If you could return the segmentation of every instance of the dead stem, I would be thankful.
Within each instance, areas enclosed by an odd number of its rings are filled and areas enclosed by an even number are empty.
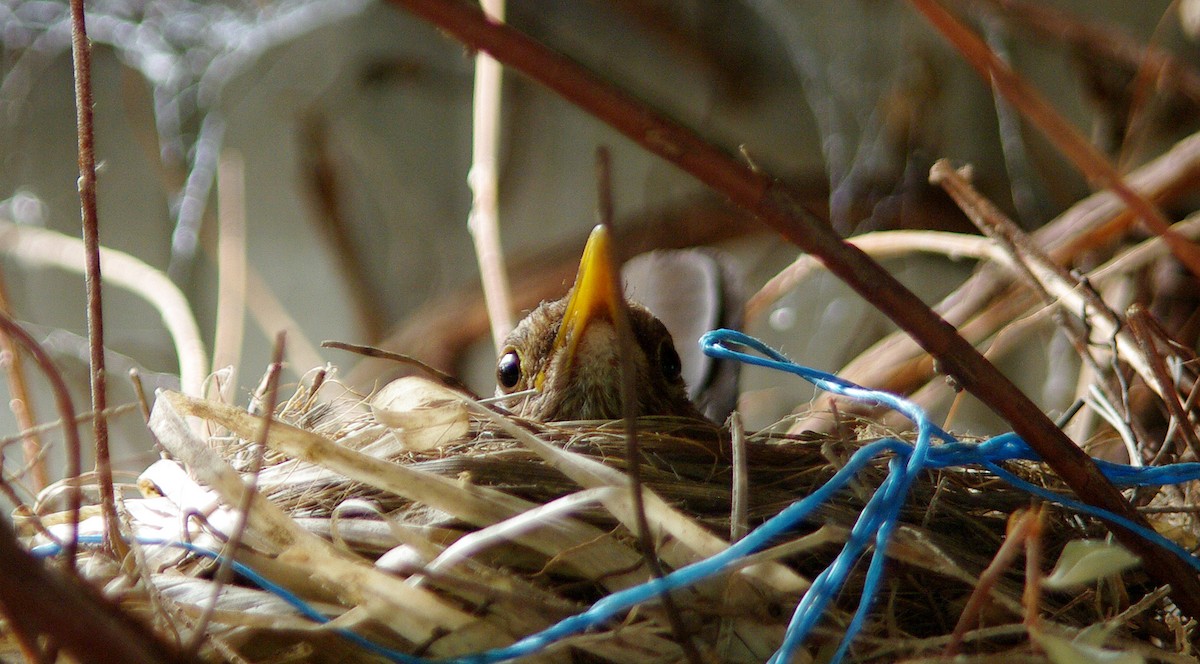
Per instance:
[[[63,420],[58,420],[35,425],[28,429],[24,429],[12,436],[0,438],[0,452],[11,445],[15,444],[32,435],[37,436],[50,431],[63,428]],[[122,415],[136,408],[138,404],[130,403],[109,407],[105,415],[111,418]],[[76,415],[76,423],[94,420],[96,413],[90,410]],[[44,451],[39,451],[39,456],[44,456]],[[27,459],[27,464],[32,465],[32,461]]]
[[[1127,321],[1132,335],[1150,365],[1152,376],[1158,387],[1157,391],[1175,424],[1176,430],[1180,431],[1195,460],[1200,460],[1200,442],[1193,424],[1180,400],[1178,387],[1169,372],[1166,359],[1159,347],[1160,340],[1171,344],[1169,336],[1153,319],[1152,315],[1140,304],[1134,304],[1127,313]]]
[[[218,600],[224,586],[232,580],[233,574],[232,562],[236,556],[249,522],[249,513],[253,499],[257,493],[257,484],[267,446],[267,439],[278,402],[278,390],[285,349],[286,332],[279,332],[276,337],[272,357],[265,380],[265,392],[261,424],[255,443],[251,466],[243,475],[247,480],[236,507],[237,521],[219,557],[219,565],[215,575],[210,602],[206,606],[196,625],[193,639],[183,651],[191,657],[196,657],[206,635],[208,625],[216,610]]]
[[[1084,398],[1086,389],[1098,389],[1110,405],[1116,420],[1134,433],[1128,445],[1130,463],[1141,466],[1144,456],[1136,449],[1134,439],[1149,442],[1150,435],[1140,421],[1132,417],[1127,406],[1128,388],[1117,365],[1118,359],[1128,365],[1164,400],[1170,398],[1162,381],[1156,380],[1151,360],[1133,337],[1123,318],[1109,307],[1087,280],[1067,272],[1038,247],[1027,234],[977,191],[963,175],[951,167],[946,160],[939,160],[931,169],[930,181],[942,185],[977,227],[1012,254],[1011,265],[1023,283],[1030,287],[1051,310],[1056,324],[1070,342],[1091,376],[1081,373],[1076,398]],[[1092,351],[1092,337],[1112,347],[1107,366],[1102,366]],[[1079,318],[1078,323],[1069,316],[1068,312]]]
[[[1090,22],[1080,16],[1039,3],[1016,0],[966,0],[965,4],[987,6],[1007,23],[1019,26],[1045,38],[1063,42],[1083,52],[1089,57],[1126,64],[1141,71],[1145,71],[1155,84],[1176,90],[1196,103],[1200,103],[1200,74],[1186,62],[1163,49],[1141,44],[1124,32],[1096,22]]]
[[[392,0],[475,48],[485,50],[506,65],[518,69],[661,157],[668,160],[748,210],[804,250],[819,256],[831,271],[887,315],[939,360],[945,371],[1005,419],[1084,501],[1147,527],[1144,517],[1135,513],[1119,491],[1100,473],[1093,461],[1069,440],[1025,395],[949,325],[877,263],[841,239],[828,224],[816,218],[789,191],[767,175],[754,170],[570,60],[551,51],[510,27],[488,21],[478,9],[452,0]],[[1200,616],[1200,580],[1182,560],[1123,528],[1109,524],[1120,541],[1146,561],[1148,570],[1161,582],[1172,585],[1172,598],[1188,616]],[[1154,208],[1139,196],[1122,197],[1126,204],[1142,211],[1145,218],[1156,220]],[[1105,183],[1130,191],[1119,177]],[[1188,247],[1182,254],[1200,253],[1200,248]],[[930,10],[948,16],[938,5]],[[926,7],[929,0],[910,0]],[[1196,259],[1196,272],[1200,274],[1200,258]]]
[[[1066,310],[1079,313],[1089,329],[1096,329],[1100,337],[1118,335],[1122,324],[1118,316],[1090,288],[1084,287],[1062,267],[1050,260],[1014,222],[1006,217],[999,209],[975,189],[962,171],[954,169],[944,158],[934,164],[930,172],[930,182],[942,187],[954,200],[978,229],[1001,247],[1009,256],[1007,264],[1017,276],[1019,281],[1032,290],[1044,304],[1051,307],[1056,324],[1070,342],[1083,363],[1092,369],[1106,398],[1113,404],[1123,403],[1121,387],[1112,372],[1105,371],[1091,351],[1088,333],[1068,317]],[[1136,364],[1140,354],[1123,354],[1126,360]],[[1117,413],[1124,421],[1129,422],[1128,413],[1122,408]]]
[[[1011,287],[1009,272],[998,266],[984,266],[957,289],[935,306],[935,310],[973,342],[985,339],[1024,310],[1025,306],[1014,303],[1022,291]],[[1106,191],[1080,201],[1031,236],[1055,263],[1066,264],[1085,250],[1113,242],[1119,234],[1127,232],[1129,213],[1116,197]],[[851,381],[900,392],[912,392],[934,377],[924,350],[901,331],[882,339],[842,368],[839,375]],[[1160,202],[1172,200],[1187,191],[1200,172],[1200,134],[1193,134],[1175,145],[1171,150],[1130,174],[1128,181],[1147,197]],[[1131,260],[1150,260],[1164,244],[1161,238],[1156,237],[1121,255]],[[810,416],[797,421],[792,432],[808,429],[829,431],[821,418]],[[1125,271],[1126,260],[1115,259],[1096,272],[1096,280],[1115,271]],[[811,410],[815,415],[827,411],[832,399],[829,395],[820,395]],[[855,414],[864,415],[872,412],[871,407],[848,403],[845,407]],[[1193,231],[1189,227],[1178,227],[1181,233]]]
[[[316,209],[313,218],[319,234],[330,249],[351,304],[350,308],[360,333],[372,343],[382,338],[385,327],[379,293],[370,280],[361,253],[354,240],[351,215],[347,213],[343,177],[339,172],[338,162],[331,148],[328,121],[314,110],[307,113],[301,123],[298,141],[301,149],[301,161],[310,200]]]
[[[622,293],[620,264],[608,270],[610,299],[617,303],[613,315],[619,353],[620,377],[620,391],[628,477],[636,528],[634,534],[642,557],[655,578],[662,579],[665,573],[655,548],[646,514],[641,473],[641,454],[639,448],[637,428],[638,407],[637,378],[633,355],[636,351],[634,335],[629,318],[628,304]],[[608,149],[602,146],[596,150],[596,164],[598,199],[597,211],[599,223],[612,231],[614,209],[611,170],[611,158]],[[661,599],[674,637],[690,664],[701,664],[702,660],[692,637],[682,619],[677,605],[670,593],[662,592]]]
[[[82,496],[78,481],[81,474],[81,444],[78,433],[76,413],[70,393],[61,375],[49,356],[32,337],[5,314],[0,313],[0,326],[5,334],[28,352],[42,371],[54,394],[56,405],[63,423],[64,439],[67,447],[66,476],[71,489],[68,493],[68,508],[71,533],[63,547],[67,569],[75,571],[78,527]]]
[[[472,144],[472,164],[467,179],[473,194],[472,203],[468,218],[468,227],[473,240],[495,351],[499,355],[507,336],[514,326],[511,290],[506,272],[499,230],[498,197],[500,127],[501,123],[503,70],[501,64],[481,50],[475,57]],[[490,20],[503,23],[505,14],[505,0],[483,0],[482,9]]]
[[[151,305],[160,315],[174,346],[179,368],[181,389],[190,394],[199,394],[208,368],[207,354],[189,303],[177,286],[163,273],[131,255],[106,247],[100,247],[104,279],[108,284],[128,290]],[[0,220],[0,251],[23,262],[41,267],[49,267],[81,273],[86,271],[86,246],[80,239],[50,230]]]
[[[96,468],[99,478],[100,502],[105,521],[105,544],[120,559],[125,554],[117,517],[110,459],[107,420],[104,414],[107,404],[107,394],[105,366],[99,237],[97,209],[90,43],[87,38],[83,0],[71,0],[72,28],[72,51],[74,63],[80,179],[78,183],[81,205],[83,236],[86,252],[87,311],[92,409],[99,414],[93,422],[95,445]]]
[[[1200,248],[1174,233],[1161,210],[1129,185],[1111,162],[1053,108],[1032,86],[1009,67],[976,35],[934,0],[908,0],[912,5],[952,44],[986,81],[990,82],[1024,117],[1040,130],[1063,155],[1068,158],[1093,186],[1109,189],[1121,199],[1152,232],[1164,238],[1174,254],[1194,274],[1200,277]]]
[[[1003,544],[993,557],[991,562],[980,574],[978,581],[961,613],[958,621],[942,653],[943,657],[950,658],[957,654],[965,636],[972,624],[978,621],[985,602],[988,598],[993,587],[997,584],[1005,570],[1011,565],[1023,548],[1026,539],[1034,530],[1038,512],[1037,508],[1015,514],[1011,517],[1008,535]]]
[[[127,617],[123,610],[83,584],[77,576],[55,574],[21,547],[8,520],[0,520],[0,606],[8,619],[10,628],[32,643],[37,643],[39,635],[44,635],[79,661],[102,663],[131,663],[190,662],[194,659],[181,656],[143,625]]]
[[[882,259],[919,253],[931,253],[945,256],[955,260],[964,258],[981,259],[996,257],[997,250],[990,241],[974,235],[941,231],[913,230],[891,230],[874,232],[847,238],[849,242],[875,259]],[[749,322],[758,319],[775,302],[795,287],[812,272],[824,269],[820,261],[808,254],[803,254],[769,280],[748,300],[745,310],[745,320]]]
[[[246,225],[244,160],[236,150],[224,150],[220,157],[217,170],[217,211],[218,233],[216,260],[218,274],[217,299],[211,372],[215,373],[227,367],[232,369],[219,397],[228,402],[232,401],[237,389],[237,373],[243,342],[246,305]]]
[[[342,350],[367,357],[378,358],[414,367],[436,379],[444,385],[453,389],[460,391],[477,399],[480,398],[473,390],[457,378],[434,367],[414,357],[369,346],[331,340],[322,341],[321,347]]]
[[[49,481],[45,464],[40,460],[42,445],[40,438],[33,430],[36,419],[33,410],[34,406],[29,396],[28,387],[22,358],[16,346],[7,334],[0,334],[0,353],[6,355],[6,366],[9,391],[11,396],[10,407],[13,412],[18,428],[24,432],[23,454],[26,463],[30,466],[33,490],[38,491],[47,485]],[[7,289],[1,272],[0,275],[0,311],[6,315],[13,316],[7,294]]]
[[[144,420],[148,422],[151,414],[151,410],[140,373],[136,367],[130,369],[129,373],[129,377],[134,390],[139,408]]]
[[[749,532],[748,512],[750,503],[748,462],[746,456],[746,436],[740,413],[736,409],[730,416],[731,447],[732,451],[732,478],[730,526],[730,543],[736,543]]]

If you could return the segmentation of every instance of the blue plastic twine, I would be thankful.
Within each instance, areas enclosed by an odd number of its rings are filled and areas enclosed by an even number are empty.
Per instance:
[[[981,466],[1006,482],[1041,499],[1124,527],[1177,554],[1200,572],[1200,560],[1160,534],[1111,513],[1062,496],[1018,478],[997,464],[1009,460],[1041,461],[1034,451],[1014,433],[1005,434],[977,444],[961,443],[934,424],[917,405],[889,393],[865,388],[828,373],[798,365],[751,336],[731,330],[715,330],[704,335],[699,342],[706,355],[796,374],[825,391],[898,410],[918,426],[915,445],[896,439],[882,439],[860,447],[831,479],[808,496],[792,504],[722,552],[655,580],[608,595],[586,610],[505,647],[445,660],[431,660],[385,648],[347,629],[333,628],[335,633],[369,651],[400,664],[430,664],[437,661],[458,664],[487,664],[533,655],[570,636],[599,627],[638,604],[658,598],[666,592],[688,586],[736,568],[742,559],[786,537],[876,458],[889,453],[888,474],[864,507],[839,555],[816,578],[795,609],[779,650],[768,660],[769,664],[784,664],[791,659],[841,589],[854,566],[873,542],[874,548],[865,575],[859,604],[831,661],[839,663],[864,624],[882,581],[885,553],[911,485],[921,471],[971,465]],[[1096,461],[1104,476],[1119,486],[1149,486],[1180,483],[1200,479],[1200,462],[1154,467],[1139,467]],[[278,596],[304,616],[322,624],[330,621],[299,597],[264,578],[245,565],[232,560],[234,570],[259,587]],[[220,558],[218,553],[189,543],[141,539],[142,544],[179,547],[205,557]],[[33,550],[38,556],[56,555],[61,549],[56,545],[42,545]],[[80,537],[81,544],[97,544],[100,537]],[[943,445],[931,446],[933,437],[943,441]],[[734,350],[734,345],[758,354]]]
[[[869,451],[872,457],[884,449],[874,450],[877,445],[893,443],[885,447],[896,455],[889,464],[889,473],[861,513],[849,539],[834,562],[822,572],[797,607],[781,647],[768,662],[772,664],[787,662],[818,620],[829,602],[840,588],[851,565],[862,554],[866,531],[875,533],[876,546],[866,574],[860,603],[831,661],[838,662],[845,656],[850,643],[861,629],[881,581],[885,549],[910,485],[918,471],[975,464],[983,467],[1006,482],[1039,498],[1122,526],[1171,551],[1200,571],[1200,560],[1164,536],[1110,512],[1062,496],[1016,477],[998,465],[1000,461],[1018,459],[1040,461],[1040,457],[1020,438],[1011,432],[978,444],[963,444],[933,424],[919,407],[895,395],[865,388],[831,374],[798,365],[757,339],[733,330],[716,330],[705,334],[700,341],[703,351],[711,357],[760,366],[797,375],[826,391],[895,409],[918,425],[918,443],[910,447],[901,441],[885,439],[861,448],[853,457]],[[1102,472],[1111,481],[1122,486],[1149,486],[1200,479],[1200,462],[1149,468],[1135,467],[1096,460]],[[929,448],[930,436],[942,439],[947,444]],[[740,346],[762,355],[755,355],[735,350],[729,346]],[[903,469],[897,464],[907,456]],[[833,580],[828,584],[820,583],[827,578]]]

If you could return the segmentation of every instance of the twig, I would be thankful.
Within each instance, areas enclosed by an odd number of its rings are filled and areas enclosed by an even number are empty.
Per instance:
[[[63,432],[67,450],[65,470],[67,481],[71,488],[68,497],[68,508],[71,533],[62,547],[68,569],[74,570],[76,561],[78,527],[82,496],[79,480],[81,473],[81,444],[78,433],[76,413],[70,393],[65,382],[49,356],[30,335],[7,316],[0,311],[0,329],[30,354],[45,376],[51,388],[63,425]]]
[[[20,442],[30,435],[37,435],[58,429],[63,427],[63,421],[57,421],[44,423],[33,426],[29,429],[23,430],[12,436],[0,438],[0,451],[9,446]],[[138,407],[136,403],[126,403],[110,407],[105,415],[111,418],[122,415]],[[76,423],[94,419],[95,411],[87,411],[76,415]],[[38,453],[44,456],[44,451]]]
[[[1129,213],[1117,198],[1109,192],[1101,192],[1078,202],[1053,221],[1032,234],[1034,240],[1057,264],[1068,264],[1083,250],[1113,243],[1128,230]],[[1013,302],[1020,292],[1009,285],[1010,276],[1005,269],[985,266],[934,307],[936,311],[975,342],[986,338],[1022,311]],[[851,381],[906,392],[914,390],[931,379],[930,363],[923,360],[924,351],[901,330],[886,337],[845,365],[838,374]],[[1191,190],[1192,184],[1200,174],[1200,136],[1198,132],[1179,142],[1172,149],[1129,175],[1129,182],[1147,197],[1160,202],[1173,199]],[[1163,248],[1163,239],[1156,237],[1127,252],[1129,259],[1144,259],[1149,251]],[[793,431],[808,429],[824,431],[827,425],[817,417],[807,417],[796,422]],[[828,409],[832,399],[829,395],[820,395],[812,409],[818,414]],[[1096,280],[1103,274],[1125,262],[1118,258],[1096,272]],[[869,407],[847,404],[845,408],[855,415],[870,412]]]
[[[639,397],[635,361],[636,343],[623,290],[619,262],[609,269],[609,296],[616,305],[613,312],[613,322],[619,349],[620,389],[627,472],[636,526],[635,536],[640,553],[655,578],[662,579],[665,575],[653,543],[646,514],[641,473],[641,458],[637,427]],[[596,154],[599,222],[611,231],[614,211],[611,172],[611,157],[606,147],[599,147]],[[681,617],[678,607],[670,593],[664,591],[660,597],[674,637],[690,664],[701,664],[702,660],[694,642]]]
[[[189,303],[180,290],[161,272],[129,254],[101,246],[100,252],[104,278],[108,283],[130,291],[147,302],[159,313],[172,340],[179,365],[181,389],[188,394],[199,395],[208,369],[207,353]],[[78,272],[84,271],[86,251],[84,243],[78,239],[51,230],[16,224],[0,219],[0,251],[30,264]]]
[[[232,563],[247,528],[252,500],[257,492],[258,478],[267,447],[267,439],[278,402],[278,386],[283,363],[286,334],[280,331],[276,338],[271,363],[267,369],[265,398],[260,430],[255,443],[254,453],[250,467],[244,474],[249,477],[236,508],[239,517],[219,557],[219,565],[214,578],[211,598],[195,627],[193,640],[183,651],[195,657],[205,638],[208,624],[215,612],[219,597],[225,585],[231,581],[233,572]]]
[[[1149,526],[1088,458],[1025,395],[919,299],[879,265],[838,237],[833,230],[808,212],[787,189],[763,173],[754,170],[571,61],[506,26],[488,22],[477,9],[453,0],[393,0],[477,49],[485,50],[504,63],[525,73],[728,197],[803,249],[820,257],[836,275],[879,308],[940,361],[946,372],[1005,419],[1084,501],[1140,524]],[[1109,524],[1120,541],[1145,560],[1147,570],[1161,582],[1172,585],[1172,599],[1188,616],[1200,616],[1200,581],[1182,560],[1123,528]]]
[[[367,357],[379,358],[415,367],[435,378],[446,386],[464,393],[475,399],[480,399],[471,388],[455,377],[427,364],[419,359],[410,356],[381,349],[370,346],[353,344],[345,342],[326,340],[320,345],[324,348],[330,348],[350,352]]]
[[[1179,391],[1169,373],[1166,362],[1156,343],[1156,339],[1165,336],[1165,331],[1155,323],[1151,314],[1140,304],[1134,304],[1127,313],[1127,321],[1133,337],[1148,361],[1152,372],[1152,377],[1158,387],[1157,391],[1196,461],[1200,459],[1200,443],[1195,428],[1179,398]]]
[[[345,289],[360,333],[374,343],[382,337],[384,330],[380,298],[365,269],[365,263],[354,241],[352,218],[345,209],[342,179],[339,175],[336,161],[331,151],[328,123],[317,111],[311,111],[301,124],[300,142],[302,155],[301,161],[308,184],[307,190],[316,208],[315,223],[321,236],[331,249],[337,267],[346,285]]]
[[[1086,333],[1070,323],[1063,312],[1064,307],[1077,312],[1092,327],[1101,327],[1100,333],[1114,333],[1121,325],[1114,312],[1090,290],[1084,291],[1093,297],[1085,299],[1083,307],[1072,307],[1069,303],[1056,300],[1055,293],[1073,292],[1080,286],[1065,270],[1053,262],[1009,219],[993,204],[974,188],[964,171],[954,169],[947,160],[943,159],[936,162],[930,170],[930,182],[941,187],[948,193],[980,231],[1004,248],[1011,258],[1006,263],[1026,286],[1033,290],[1045,305],[1060,304],[1053,309],[1056,321],[1075,349],[1081,360],[1094,368],[1098,376],[1104,375],[1090,350]],[[1116,393],[1113,385],[1107,385],[1108,398],[1113,401]],[[1093,324],[1093,317],[1103,322],[1102,326]],[[1091,318],[1086,314],[1093,311]]]
[[[1043,575],[1041,564],[1043,544],[1042,538],[1045,527],[1045,508],[1039,504],[1031,508],[1022,517],[1031,521],[1025,536],[1025,575],[1022,599],[1025,609],[1025,625],[1031,629],[1038,627]]]
[[[976,621],[991,590],[999,581],[1005,570],[1010,566],[1022,549],[1026,539],[1034,531],[1038,510],[1035,508],[1013,515],[1007,537],[987,567],[980,573],[978,581],[960,615],[957,623],[942,653],[943,657],[949,658],[956,655],[971,624]]]
[[[217,207],[218,237],[216,255],[218,275],[216,317],[211,371],[215,373],[227,367],[232,367],[221,398],[230,402],[237,388],[237,372],[243,342],[246,286],[246,222],[244,161],[238,151],[226,150],[221,155],[217,171]]]
[[[1174,233],[1160,209],[1128,185],[1112,163],[1068,122],[1028,83],[997,57],[983,41],[934,0],[908,0],[912,5],[952,44],[986,81],[990,83],[1056,146],[1094,186],[1108,189],[1118,196],[1151,231],[1164,238],[1174,254],[1193,274],[1200,276],[1200,249]]]
[[[25,462],[31,466],[32,487],[35,492],[46,486],[49,481],[46,467],[41,455],[42,443],[37,433],[33,432],[36,420],[33,410],[34,405],[29,395],[23,360],[16,346],[7,334],[0,334],[0,353],[7,355],[7,381],[11,398],[10,407],[15,417],[17,425],[23,433],[23,451]],[[0,312],[13,317],[2,272],[0,272]]]
[[[472,165],[467,179],[474,195],[467,225],[473,238],[495,351],[499,355],[506,337],[513,328],[513,305],[500,242],[498,212],[498,155],[502,100],[502,86],[503,70],[501,64],[484,52],[475,55]],[[482,8],[489,21],[504,22],[505,0],[482,0]]]
[[[873,258],[882,259],[919,253],[934,253],[955,260],[963,258],[981,259],[986,258],[997,259],[1002,257],[992,241],[975,235],[942,231],[910,230],[892,230],[874,232],[848,238],[848,242],[856,246]],[[768,307],[794,288],[813,271],[825,269],[822,263],[811,255],[803,254],[769,280],[747,302],[745,316],[747,322],[757,320]]]
[[[98,415],[93,421],[93,429],[101,508],[105,524],[104,534],[107,547],[122,557],[124,553],[117,516],[110,458],[107,420],[104,414],[107,402],[107,378],[105,370],[99,234],[96,198],[96,177],[94,143],[93,104],[91,84],[91,54],[85,26],[84,0],[71,0],[72,40],[77,115],[78,157],[80,177],[78,182],[81,204],[83,235],[86,253],[87,318],[90,355],[90,375],[92,408]]]
[[[1020,26],[1043,37],[1066,43],[1091,57],[1123,63],[1140,71],[1151,73],[1156,84],[1176,90],[1200,105],[1200,72],[1165,49],[1143,45],[1125,33],[1102,24],[1087,21],[1076,15],[1039,3],[1016,0],[969,0],[968,4],[987,5],[1006,22]]]
[[[129,376],[137,401],[139,408],[144,420],[148,422],[151,414],[151,410],[140,373],[136,367],[130,369]]]
[[[1121,319],[1087,283],[1083,283],[1049,258],[1019,227],[973,187],[964,175],[943,159],[934,164],[930,172],[930,181],[944,188],[979,229],[1012,253],[1012,259],[1009,264],[1028,286],[1033,289],[1045,304],[1058,304],[1053,310],[1056,321],[1081,358],[1102,380],[1100,384],[1106,399],[1115,406],[1125,402],[1120,398],[1124,393],[1115,371],[1104,371],[1090,350],[1088,335],[1067,319],[1067,311],[1079,316],[1088,328],[1113,345],[1115,352],[1151,385],[1157,388],[1149,362],[1132,340]],[[1122,407],[1114,412],[1121,420],[1133,426],[1126,409]],[[1132,454],[1131,463],[1139,463],[1138,454]]]
[[[146,627],[129,617],[120,607],[101,597],[77,577],[56,575],[20,547],[14,531],[7,520],[0,520],[0,606],[14,631],[26,635],[47,635],[76,660],[99,664],[185,662],[196,661],[177,652]]]
[[[748,512],[750,503],[748,464],[746,450],[745,433],[740,413],[735,410],[730,416],[730,425],[732,456],[732,486],[730,532],[730,544],[739,541],[749,530]]]

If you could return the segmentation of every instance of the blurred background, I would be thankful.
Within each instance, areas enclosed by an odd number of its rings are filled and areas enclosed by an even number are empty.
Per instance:
[[[492,392],[494,360],[468,228],[473,60],[462,47],[393,5],[363,0],[251,2],[99,0],[88,3],[94,75],[101,242],[168,274],[186,297],[210,355],[217,329],[217,170],[225,162],[229,195],[243,189],[246,310],[231,396],[244,404],[264,373],[274,332],[289,329],[289,382],[330,361],[346,385],[364,393],[392,370],[317,346],[325,339],[382,345],[460,374],[482,394]],[[844,235],[899,228],[971,229],[951,202],[927,183],[928,167],[939,157],[973,165],[977,185],[1025,228],[1035,229],[1090,192],[1080,175],[1019,119],[906,2],[899,0],[512,0],[507,21],[706,136],[792,185]],[[595,149],[611,148],[618,222],[626,252],[714,243],[733,255],[751,293],[797,256],[795,250],[701,185],[518,74],[504,81],[499,179],[501,235],[519,310],[565,293],[596,210]],[[944,0],[1124,170],[1144,162],[1197,128],[1197,96],[1185,76],[1155,81],[1130,127],[1137,67],[1128,56],[1149,44],[1195,67],[1197,2],[1097,0]],[[51,0],[1,1],[0,21],[0,220],[79,235],[74,95],[67,4]],[[893,327],[829,275],[815,273],[749,325],[750,330],[801,363],[837,370]],[[7,249],[0,262],[12,312],[53,355],[71,383],[79,410],[88,404],[84,283],[78,273],[47,267],[34,257]],[[179,360],[156,310],[121,288],[104,287],[111,404],[132,402],[127,369],[139,368],[149,388],[178,387]],[[1049,322],[1002,354],[1009,371],[1048,412],[1067,409],[1075,378]],[[808,402],[812,392],[788,379],[750,370],[745,375],[742,405],[750,427],[765,426]],[[975,266],[970,262],[916,255],[889,259],[886,265],[930,302],[948,294]],[[113,420],[116,465],[135,472],[157,455],[136,411]],[[967,408],[955,416],[955,428],[986,435],[1003,427],[982,408]],[[30,370],[39,422],[55,418],[42,377]],[[0,415],[0,436],[17,432],[16,419]]]

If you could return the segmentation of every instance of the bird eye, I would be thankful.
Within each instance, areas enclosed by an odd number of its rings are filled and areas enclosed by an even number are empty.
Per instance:
[[[682,368],[680,356],[669,339],[664,339],[660,344],[658,352],[660,367],[663,374],[668,380],[673,381],[680,377]]]
[[[504,390],[509,391],[515,388],[520,379],[522,374],[520,357],[518,353],[515,349],[509,348],[505,350],[498,363],[496,373],[498,383]]]

